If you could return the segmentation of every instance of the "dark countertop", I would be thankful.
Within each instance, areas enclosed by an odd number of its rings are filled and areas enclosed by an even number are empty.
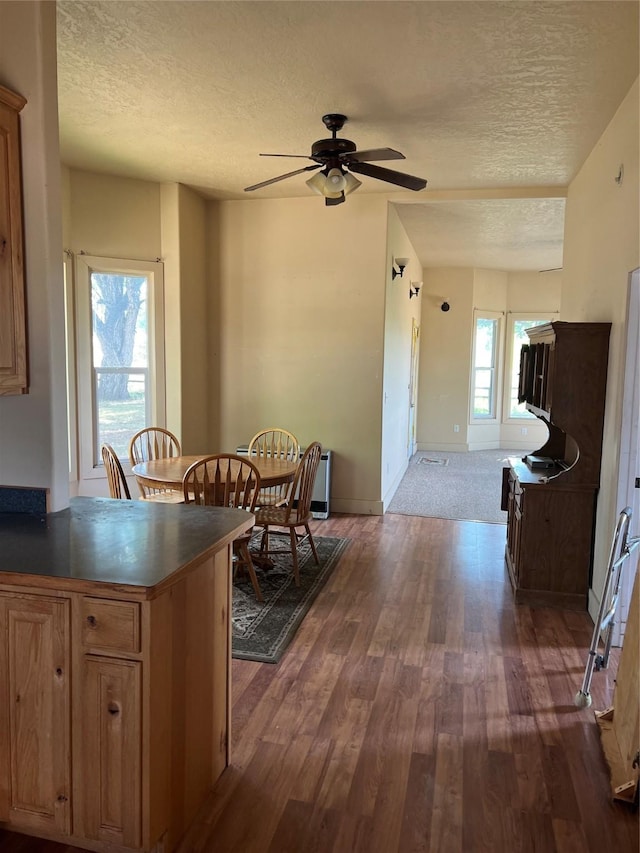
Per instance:
[[[83,582],[143,588],[147,591],[167,582],[171,575],[207,552],[215,553],[251,526],[253,517],[243,510],[209,507],[156,504],[150,502],[81,497],[72,499],[68,509],[41,516],[0,512],[0,583],[36,585],[41,577],[47,587],[87,589]]]

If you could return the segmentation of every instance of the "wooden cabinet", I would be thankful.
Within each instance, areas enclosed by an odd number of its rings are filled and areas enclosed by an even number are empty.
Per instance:
[[[69,833],[71,825],[70,674],[70,601],[46,596],[6,594],[0,593],[0,819],[35,833]]]
[[[28,384],[27,371],[26,326],[23,242],[22,186],[21,181],[20,152],[19,113],[26,103],[25,99],[0,85],[0,395],[26,393]]]
[[[34,584],[44,579],[25,576],[26,589],[0,581],[0,826],[96,850],[171,853],[229,760],[231,625],[231,544],[226,544],[218,552],[201,557],[160,589],[114,584],[76,584],[51,577],[51,590]],[[251,526],[251,517],[247,516],[239,531]],[[92,585],[91,594],[75,590]]]
[[[83,756],[82,777],[84,781],[83,796],[83,837],[136,848],[141,844],[141,716],[141,662],[114,660],[86,655],[83,668],[82,720],[83,724]]]
[[[511,459],[505,473],[502,508],[507,511],[507,533],[506,560],[517,602],[586,610],[592,567],[592,556],[596,503],[599,486],[610,323],[569,323],[557,321],[528,330],[530,341],[521,352],[519,396],[529,410],[545,423],[550,434],[542,447],[522,460]],[[535,467],[543,463],[550,467]]]

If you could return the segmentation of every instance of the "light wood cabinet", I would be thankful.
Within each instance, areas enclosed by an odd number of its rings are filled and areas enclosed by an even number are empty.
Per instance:
[[[531,343],[523,347],[520,363],[519,398],[546,425],[550,434],[545,444],[531,456],[549,459],[550,468],[535,468],[537,460],[513,458],[504,472],[502,506],[507,512],[506,562],[514,589],[516,602],[534,605],[547,605],[580,610],[586,609],[592,566],[593,541],[597,495],[599,487],[610,323],[571,323],[557,321],[527,330]]]
[[[114,660],[86,655],[84,662],[82,684],[83,764],[81,769],[83,782],[83,835],[88,838],[136,848],[140,846],[141,840],[141,696],[141,663],[137,661]]]
[[[0,679],[0,819],[37,833],[69,833],[71,828],[70,811],[71,784],[70,715],[70,602],[45,596],[4,594],[0,593]]]
[[[19,117],[19,112],[27,102],[23,97],[0,86],[0,395],[26,393],[28,385],[24,270],[23,225]]]
[[[45,837],[94,850],[166,853],[173,850],[229,759],[231,612],[231,545],[190,566],[184,577],[152,595],[142,587],[113,586],[112,594],[86,595],[63,587],[54,591],[29,584],[29,592],[0,582],[0,825],[18,832]]]
[[[253,527],[253,516],[239,509],[154,504],[146,501],[75,498],[68,509],[42,517],[0,515],[0,827],[103,853],[172,853],[229,761],[231,662],[231,580],[233,540]],[[126,531],[126,560],[118,547]]]

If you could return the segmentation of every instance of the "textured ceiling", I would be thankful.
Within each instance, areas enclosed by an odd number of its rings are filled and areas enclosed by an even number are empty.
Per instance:
[[[638,75],[638,2],[541,2],[429,2],[308,1],[284,2],[109,2],[58,0],[59,105],[63,162],[82,169],[153,180],[182,182],[213,198],[279,198],[309,194],[303,174],[247,195],[242,188],[306,165],[307,161],[258,157],[260,152],[308,155],[312,141],[328,135],[320,119],[325,112],[344,112],[350,119],[341,134],[363,148],[392,147],[406,154],[405,162],[384,164],[428,179],[428,188],[415,195],[367,177],[358,192],[393,193],[393,199],[424,199],[426,204],[399,205],[399,213],[422,262],[428,266],[448,264],[457,251],[458,265],[527,269],[561,266],[562,200],[527,199],[430,202],[429,196],[451,190],[547,187],[563,189],[575,175]]]

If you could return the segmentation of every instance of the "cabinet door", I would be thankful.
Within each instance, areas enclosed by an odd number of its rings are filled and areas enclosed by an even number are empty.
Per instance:
[[[20,173],[19,111],[26,102],[22,97],[0,86],[0,395],[25,393],[27,388],[26,320],[25,312],[21,180]]]
[[[16,827],[51,832],[70,833],[70,711],[68,679],[69,665],[69,601],[36,596],[28,597],[1,595],[0,600],[0,761],[0,817]]]
[[[82,776],[83,824],[81,830],[83,837],[137,848],[141,842],[140,814],[141,790],[141,662],[86,656],[83,662],[82,700],[83,708]]]

